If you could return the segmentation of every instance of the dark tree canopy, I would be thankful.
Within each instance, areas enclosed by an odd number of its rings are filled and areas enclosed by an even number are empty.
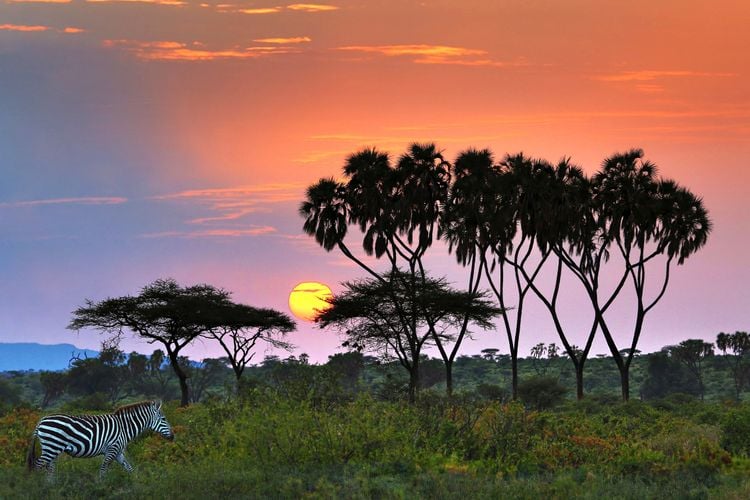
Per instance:
[[[282,337],[296,328],[295,322],[288,315],[272,309],[262,308],[257,308],[241,304],[228,303],[222,308],[217,310],[216,326],[209,331],[208,335],[219,343],[227,354],[227,358],[239,383],[244,370],[253,358],[255,354],[254,348],[258,341],[264,342],[273,347],[287,350],[291,349],[291,344],[282,340]]]
[[[179,380],[181,392],[181,405],[187,405],[190,400],[187,381],[188,375],[179,362],[180,351],[200,336],[209,336],[216,332],[243,332],[246,328],[257,328],[264,311],[231,302],[229,292],[204,284],[183,287],[171,279],[156,281],[144,287],[138,295],[106,299],[100,302],[86,301],[86,305],[73,312],[74,316],[68,328],[76,330],[83,328],[93,328],[119,337],[124,331],[128,330],[149,342],[163,345],[171,366]]]
[[[322,328],[332,328],[338,331],[345,337],[344,346],[360,351],[375,353],[385,359],[396,359],[410,373],[410,398],[414,399],[419,386],[419,366],[423,348],[438,338],[445,341],[453,339],[457,326],[468,316],[470,323],[482,329],[491,328],[493,318],[502,312],[484,294],[459,291],[450,287],[445,280],[427,277],[422,281],[414,284],[409,273],[394,272],[389,274],[385,282],[375,279],[365,279],[344,283],[345,291],[329,300],[332,306],[320,315],[317,321]],[[401,317],[403,303],[414,307],[409,312],[410,328],[403,328]]]

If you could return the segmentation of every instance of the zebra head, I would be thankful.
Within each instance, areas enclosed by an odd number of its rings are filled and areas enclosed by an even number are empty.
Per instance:
[[[161,435],[166,439],[173,440],[174,436],[170,425],[162,411],[162,401],[153,401],[151,405],[151,413],[152,417],[150,423],[150,428]]]

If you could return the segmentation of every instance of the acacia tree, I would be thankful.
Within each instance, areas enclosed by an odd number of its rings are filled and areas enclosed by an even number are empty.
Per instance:
[[[217,341],[225,351],[228,360],[234,372],[238,384],[245,369],[255,355],[254,349],[259,340],[273,347],[288,350],[292,350],[292,345],[282,339],[284,335],[295,330],[296,324],[288,315],[272,309],[255,307],[231,303],[216,311],[220,316],[215,323],[218,325],[207,332],[207,336]]]
[[[199,337],[228,325],[224,321],[223,313],[233,306],[229,292],[205,284],[183,287],[171,279],[156,281],[144,287],[138,295],[106,299],[97,303],[87,299],[85,306],[77,309],[68,328],[75,330],[88,327],[120,337],[126,329],[150,343],[159,343],[164,347],[171,366],[179,382],[181,393],[181,405],[186,406],[190,402],[188,381],[188,374],[180,362],[180,351]],[[231,327],[239,328],[238,323],[230,322]]]
[[[730,370],[733,378],[736,400],[739,401],[741,393],[746,383],[750,369],[747,362],[747,356],[750,352],[750,335],[746,332],[737,330],[734,334],[729,334],[722,332],[718,334],[716,341],[716,345],[723,353],[726,359],[730,359]]]
[[[399,276],[389,276],[385,283],[372,278],[344,283],[345,291],[329,300],[332,307],[322,313],[316,320],[322,328],[333,328],[340,332],[346,339],[342,345],[361,351],[371,352],[385,359],[396,359],[409,374],[409,400],[414,403],[420,386],[420,364],[423,348],[437,338],[444,342],[450,341],[454,336],[456,325],[463,322],[463,318],[468,315],[472,323],[482,328],[491,328],[491,318],[501,311],[490,304],[484,295],[454,290],[444,280],[427,277],[412,289],[408,273],[399,273]],[[414,328],[402,328],[397,304],[407,300],[411,301],[417,305],[416,315],[412,317]],[[446,363],[446,383],[448,383],[451,365]]]

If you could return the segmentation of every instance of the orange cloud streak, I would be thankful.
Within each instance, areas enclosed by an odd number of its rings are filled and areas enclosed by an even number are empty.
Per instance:
[[[202,44],[194,42],[192,48],[185,43],[170,41],[158,41],[148,42],[132,40],[105,40],[102,44],[106,47],[121,47],[130,52],[140,59],[152,61],[205,61],[229,59],[246,59],[278,54],[292,53],[293,49],[278,47],[253,47],[218,50],[212,50],[201,48]]]
[[[48,3],[65,4],[70,3],[73,1],[71,0],[6,0],[6,3]]]
[[[287,5],[286,8],[290,10],[296,11],[311,12],[321,12],[339,10],[339,7],[333,5],[323,4],[304,4],[295,4]]]
[[[36,25],[23,25],[5,24],[0,25],[0,30],[22,32],[40,32],[49,30],[50,28],[46,26]]]
[[[254,42],[262,43],[279,44],[292,44],[307,43],[312,41],[312,39],[306,36],[304,37],[296,37],[282,38],[284,37],[269,38],[255,39]]]
[[[387,56],[406,56],[410,55],[414,56],[437,57],[458,57],[480,55],[487,54],[484,50],[471,49],[460,47],[438,45],[416,44],[408,45],[392,45],[370,46],[348,46],[338,47],[337,50],[346,51],[353,51],[371,53],[375,53]]]
[[[663,78],[674,77],[724,77],[737,76],[732,73],[717,73],[707,72],[685,71],[646,70],[638,71],[627,71],[611,74],[597,76],[593,78],[600,81],[613,82],[642,82],[651,81]]]
[[[183,0],[84,0],[88,3],[134,3],[151,4],[169,6],[177,6],[179,7],[187,5],[187,2]]]
[[[272,7],[268,8],[253,8],[233,10],[229,10],[229,12],[237,12],[250,15],[258,15],[271,14],[281,12],[282,9],[279,7]],[[231,6],[224,6],[224,8],[228,8]]]

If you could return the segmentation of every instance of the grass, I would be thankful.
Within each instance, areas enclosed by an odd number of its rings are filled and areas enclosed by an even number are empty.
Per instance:
[[[417,406],[374,400],[366,395],[350,402],[298,401],[257,390],[241,400],[218,401],[182,409],[171,407],[166,411],[177,437],[173,443],[152,435],[138,439],[128,447],[128,455],[137,472],[129,476],[115,463],[103,480],[98,478],[99,459],[60,458],[56,483],[48,485],[42,473],[29,474],[22,468],[29,436],[40,413],[20,408],[0,418],[0,438],[7,453],[0,455],[0,498],[224,498],[750,498],[750,461],[746,457],[750,427],[738,425],[750,421],[750,407],[699,406],[662,409],[640,403],[569,406],[557,412],[530,412],[519,405],[469,402],[450,403],[442,399],[423,400]]]

